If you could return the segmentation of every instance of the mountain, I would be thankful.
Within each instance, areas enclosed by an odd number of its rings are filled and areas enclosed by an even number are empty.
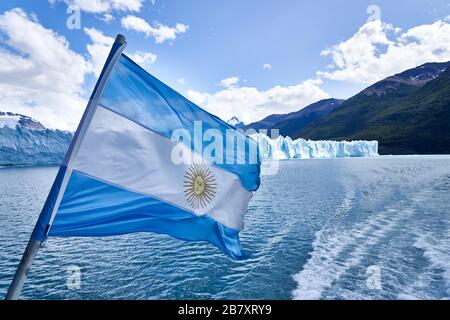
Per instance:
[[[342,104],[343,100],[336,99],[330,98],[332,99],[325,99],[312,104],[298,111],[287,114],[273,114],[257,122],[252,123],[246,126],[245,129],[253,129],[257,131],[261,129],[279,129],[282,136],[294,136],[307,125],[325,115],[326,115]]]
[[[63,161],[65,153],[70,143],[73,136],[72,132],[48,129],[37,121],[27,116],[15,113],[0,111],[0,166],[25,165],[58,165]]]
[[[398,94],[407,94],[422,86],[428,82],[436,78],[450,66],[450,62],[446,62],[444,63],[427,63],[418,67],[411,69],[387,78],[376,83],[363,90],[359,95],[372,96],[370,95],[383,96],[395,92]]]
[[[450,153],[450,62],[444,63],[428,63],[387,78],[370,86],[351,98],[345,101],[337,108],[328,114],[307,125],[293,136],[293,138],[345,140],[379,140],[379,154],[411,154]]]
[[[23,128],[33,129],[40,130],[44,130],[46,129],[42,124],[35,120],[30,117],[23,115],[15,113],[8,112],[4,112],[0,111],[0,128],[3,128],[5,126],[15,129],[17,125],[21,126]]]
[[[275,124],[280,121],[283,120],[286,115],[287,114],[272,114],[274,115],[270,115],[263,119],[245,126],[245,129],[253,129],[257,131],[261,129],[269,129],[274,128]]]
[[[237,129],[244,129],[245,125],[240,119],[235,116],[234,116],[228,120],[227,123],[232,126],[236,128]]]

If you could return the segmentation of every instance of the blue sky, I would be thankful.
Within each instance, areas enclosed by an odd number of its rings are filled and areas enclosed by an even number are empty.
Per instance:
[[[40,41],[48,29],[56,39],[55,48],[49,46],[47,50],[69,50],[67,60],[81,61],[88,65],[78,71],[82,73],[83,80],[68,80],[68,92],[59,92],[48,99],[49,103],[64,104],[64,96],[70,95],[70,107],[47,106],[42,92],[36,93],[33,87],[21,87],[20,78],[9,81],[5,70],[0,70],[0,97],[9,104],[8,111],[27,112],[52,127],[74,128],[96,78],[93,64],[101,65],[102,53],[107,52],[108,41],[98,35],[113,37],[118,33],[124,34],[128,41],[126,53],[142,57],[141,62],[148,71],[210,111],[224,118],[236,114],[247,122],[254,121],[272,113],[283,113],[297,110],[316,100],[327,97],[348,98],[369,84],[391,74],[430,60],[442,61],[450,60],[450,41],[446,35],[449,27],[450,5],[448,1],[360,1],[295,1],[289,0],[265,1],[149,0],[95,0],[51,1],[1,0],[0,10],[0,61],[10,59],[24,59],[34,64],[29,73],[50,72],[36,45],[29,49],[25,41]],[[70,29],[66,27],[68,2],[80,8],[80,29]],[[35,29],[28,40],[14,26],[27,25]],[[51,71],[65,73],[67,79],[77,72],[75,66],[66,71],[61,61],[61,67]],[[58,48],[62,36],[66,40],[67,48]],[[88,48],[90,44],[98,56],[96,62]],[[59,76],[43,74],[50,82]],[[125,23],[124,18],[138,18]],[[371,17],[379,11],[380,15]],[[11,87],[17,92],[12,94]],[[17,60],[19,66],[23,60]]]

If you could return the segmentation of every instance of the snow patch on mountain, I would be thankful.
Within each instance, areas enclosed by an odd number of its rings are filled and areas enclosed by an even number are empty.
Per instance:
[[[25,128],[37,130],[45,130],[46,128],[39,122],[31,117],[16,113],[8,112],[4,112],[0,111],[0,128],[8,127],[14,130],[18,126]]]
[[[0,128],[7,127],[14,129],[15,129],[17,125],[19,125],[20,118],[19,116],[5,115],[0,113]]]
[[[236,128],[237,129],[241,129],[245,127],[245,125],[238,117],[234,116],[228,120],[227,123],[232,126]]]

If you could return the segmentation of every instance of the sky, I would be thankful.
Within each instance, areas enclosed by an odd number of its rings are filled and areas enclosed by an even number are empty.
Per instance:
[[[450,2],[439,0],[366,1],[362,0],[329,1],[257,0],[59,0],[1,0],[0,5],[0,110],[20,113],[34,117],[47,127],[68,130],[75,130],[115,36],[121,32],[127,39],[126,54],[152,74],[200,106],[226,120],[235,115],[247,123],[259,120],[271,114],[293,112],[324,98],[348,98],[369,85],[388,76],[427,62],[450,60]]]

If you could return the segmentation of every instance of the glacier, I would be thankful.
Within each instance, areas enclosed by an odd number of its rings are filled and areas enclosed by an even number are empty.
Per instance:
[[[71,132],[47,128],[37,121],[30,117],[15,113],[0,111],[0,166],[41,165],[59,165],[64,158],[65,153],[73,137]],[[263,133],[254,133],[249,135],[258,142],[259,153],[262,160],[276,160],[299,159],[353,157],[373,157],[378,156],[378,141],[316,141],[301,139],[293,140],[289,137],[279,136],[273,139]]]
[[[67,149],[71,141],[73,134],[69,132],[65,131],[46,129],[47,130],[38,130],[30,129],[18,126],[15,129],[5,126],[0,129],[0,166],[41,165],[58,165],[62,163]]]
[[[63,160],[67,149],[72,139],[73,135],[71,132],[54,129],[49,129],[30,117],[15,113],[0,111],[0,167],[5,166],[55,165],[59,165]]]
[[[354,141],[342,141],[320,140],[319,141],[307,140],[301,138],[293,140],[289,137],[278,136],[277,138],[273,139],[263,133],[254,133],[249,136],[258,142],[258,151],[262,160],[277,160],[300,159],[309,159],[318,158],[322,159],[348,157],[374,157],[379,156],[378,151],[378,141],[366,141],[362,140]]]

